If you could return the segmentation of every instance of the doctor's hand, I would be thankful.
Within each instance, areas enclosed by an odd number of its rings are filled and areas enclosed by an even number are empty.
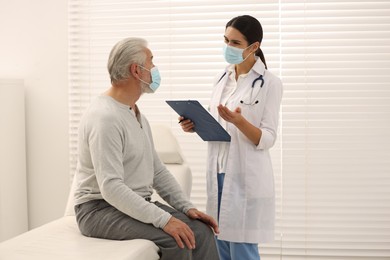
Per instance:
[[[179,120],[179,124],[180,124],[184,132],[194,132],[194,129],[193,129],[195,125],[194,124],[190,119],[185,119],[185,118],[181,116],[177,119]]]
[[[241,114],[241,109],[242,108],[238,107],[233,111],[232,111],[225,106],[224,106],[220,104],[217,108],[218,108],[218,112],[221,117],[226,121],[235,125],[236,125],[242,122],[244,118]]]
[[[210,216],[194,208],[189,209],[186,214],[190,218],[199,220],[210,226],[213,229],[214,233],[219,234],[219,230],[217,222]]]
[[[164,226],[163,231],[167,233],[175,239],[179,247],[183,249],[184,248],[184,244],[186,245],[188,249],[194,249],[195,247],[195,237],[193,232],[189,226],[182,221],[172,216],[166,225]]]
[[[257,146],[259,144],[262,134],[262,133],[261,129],[255,126],[245,119],[245,118],[241,113],[241,109],[242,108],[238,107],[233,111],[229,110],[227,107],[220,104],[217,108],[220,115],[224,120],[233,124],[255,145]]]

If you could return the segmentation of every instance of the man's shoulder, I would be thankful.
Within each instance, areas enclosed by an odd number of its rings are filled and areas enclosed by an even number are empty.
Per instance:
[[[112,126],[116,125],[121,122],[120,115],[116,110],[115,106],[112,106],[106,99],[102,98],[97,98],[92,101],[90,105],[83,115],[82,122],[86,123],[90,127],[94,128],[104,126]]]

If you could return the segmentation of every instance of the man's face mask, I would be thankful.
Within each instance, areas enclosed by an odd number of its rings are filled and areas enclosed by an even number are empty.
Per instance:
[[[243,55],[244,50],[245,50],[251,46],[251,45],[243,49],[242,49],[235,47],[230,46],[226,44],[223,48],[223,51],[225,59],[228,63],[233,64],[239,64],[241,63],[249,57],[251,53],[250,53],[244,60]]]
[[[147,85],[147,87],[146,88],[142,87],[143,94],[144,93],[154,93],[160,85],[161,79],[161,77],[157,67],[154,67],[150,69],[150,70],[141,65],[138,65],[142,68],[150,72],[151,74],[151,78],[152,82],[150,83],[146,82],[140,78],[140,81]]]

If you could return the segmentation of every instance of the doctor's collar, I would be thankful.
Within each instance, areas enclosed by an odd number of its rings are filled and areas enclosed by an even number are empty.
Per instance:
[[[259,75],[263,75],[264,77],[265,70],[265,66],[261,60],[258,56],[255,56],[256,61],[252,68],[251,69],[247,74],[249,74],[252,70],[258,74]],[[235,65],[233,64],[229,64],[226,68],[226,72],[230,75],[233,73],[235,73]]]
[[[257,74],[262,75],[264,76],[265,70],[265,66],[261,60],[258,56],[255,56],[256,62],[252,68],[251,70],[255,71]]]

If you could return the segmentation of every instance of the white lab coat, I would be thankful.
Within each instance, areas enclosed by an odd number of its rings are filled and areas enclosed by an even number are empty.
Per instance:
[[[231,136],[231,140],[225,175],[221,204],[219,223],[220,233],[218,239],[234,242],[258,243],[271,242],[274,238],[275,201],[274,178],[269,149],[274,145],[277,135],[280,105],[283,91],[280,79],[268,71],[257,56],[257,61],[251,70],[230,98],[227,106],[231,111],[240,106],[242,115],[251,123],[261,129],[262,133],[260,143],[256,146],[238,129],[229,122],[226,129]],[[217,177],[218,142],[208,142],[207,190],[208,195],[207,206],[207,212],[217,220],[217,200],[218,196]],[[214,118],[221,122],[217,107],[220,101],[223,89],[228,79],[227,73],[218,83],[219,78],[224,74],[220,73],[216,78],[209,109]],[[251,101],[250,97],[252,82],[263,74],[264,84],[259,94],[257,91],[260,86],[261,80],[256,82]],[[259,100],[256,105],[247,105],[240,103],[241,99],[246,103]],[[255,99],[257,92],[259,96]]]

